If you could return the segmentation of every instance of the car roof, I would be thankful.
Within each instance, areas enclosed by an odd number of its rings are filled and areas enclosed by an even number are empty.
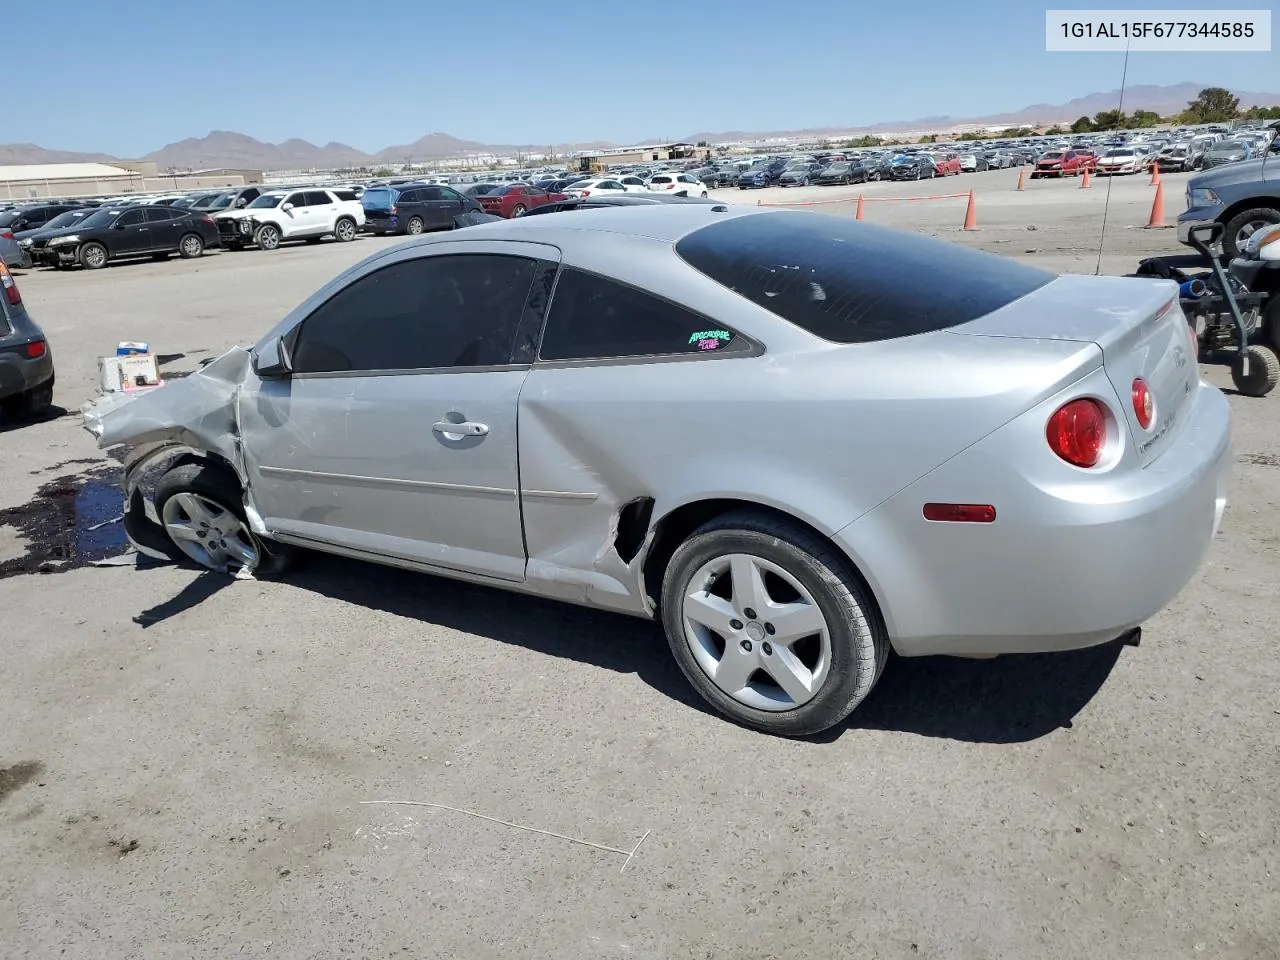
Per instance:
[[[702,227],[731,218],[754,215],[777,215],[772,211],[710,203],[672,204],[659,203],[580,210],[571,216],[541,216],[516,218],[475,225],[466,229],[465,237],[455,234],[430,235],[412,240],[411,244],[424,246],[450,239],[457,241],[465,239],[540,242],[571,249],[599,242],[601,233],[640,237],[672,243]]]

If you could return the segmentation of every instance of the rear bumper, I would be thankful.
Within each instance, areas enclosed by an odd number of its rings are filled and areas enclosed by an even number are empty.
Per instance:
[[[0,350],[0,400],[15,396],[49,381],[54,377],[54,364],[51,350],[47,350],[43,357],[31,360],[19,356],[7,350]]]
[[[834,538],[863,571],[879,601],[895,650],[905,656],[944,654],[968,656],[1059,651],[1106,643],[1146,621],[1171,601],[1196,573],[1218,528],[1225,505],[1230,459],[1230,415],[1226,399],[1217,389],[1202,383],[1184,414],[1185,422],[1173,445],[1147,467],[1116,471],[1112,477],[1077,477],[1037,461],[1039,455],[1052,458],[1043,441],[1043,425],[1051,411],[1038,409],[1013,421],[842,530]],[[992,524],[930,523],[921,514],[925,502],[995,503],[998,517]],[[1037,444],[1036,456],[1027,456],[1028,442]]]
[[[400,231],[402,226],[397,216],[371,216],[366,212],[365,222],[362,229],[368,232],[385,232],[396,233]]]

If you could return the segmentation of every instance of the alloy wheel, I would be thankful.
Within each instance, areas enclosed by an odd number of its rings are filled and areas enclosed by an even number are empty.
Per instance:
[[[831,666],[831,637],[824,615],[810,592],[786,569],[757,555],[725,554],[704,564],[692,577],[682,603],[683,633],[692,655],[707,677],[726,695],[748,707],[773,712],[796,709],[811,700],[822,687]]]
[[[164,503],[161,518],[165,531],[173,542],[186,556],[199,565],[211,570],[224,571],[231,567],[245,567],[252,569],[258,565],[259,554],[251,533],[238,516],[213,500],[192,492],[176,493]]]

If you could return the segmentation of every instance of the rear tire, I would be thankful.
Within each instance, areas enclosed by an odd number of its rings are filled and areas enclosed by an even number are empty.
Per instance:
[[[54,382],[52,378],[44,383],[0,402],[0,407],[7,418],[14,420],[29,420],[41,417],[52,407]]]
[[[349,217],[339,217],[335,224],[334,231],[334,236],[337,241],[343,243],[354,241],[357,235],[357,226],[355,220]]]
[[[1268,346],[1253,345],[1248,347],[1246,354],[1248,358],[1249,370],[1247,375],[1242,373],[1240,359],[1233,360],[1231,372],[1233,385],[1241,395],[1252,397],[1262,397],[1268,395],[1280,381],[1280,356]]]
[[[517,204],[512,208],[511,218],[517,218],[522,217],[527,213],[527,208],[522,204]]]
[[[410,218],[405,227],[405,231],[407,235],[415,236],[423,233],[425,224],[420,217],[415,216]]]
[[[789,521],[751,511],[733,511],[702,526],[674,552],[663,578],[661,618],[675,659],[690,682],[708,703],[736,723],[776,735],[803,736],[823,732],[843,720],[869,693],[887,662],[890,644],[875,603],[845,557],[819,536]],[[724,627],[710,627],[691,616],[711,608],[696,602],[699,595],[727,613]],[[742,588],[725,586],[724,573],[707,574],[722,566],[732,576],[744,560],[755,573]],[[804,616],[805,625],[793,631],[781,620],[783,603]],[[775,677],[790,677],[790,694]],[[718,599],[727,588],[732,599]],[[720,675],[727,668],[735,677]]]

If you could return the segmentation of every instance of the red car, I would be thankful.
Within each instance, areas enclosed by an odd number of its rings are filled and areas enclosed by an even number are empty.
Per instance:
[[[1082,175],[1085,170],[1095,170],[1098,157],[1089,151],[1067,150],[1050,150],[1038,159],[1031,174],[1031,178],[1058,176],[1056,177]]]
[[[519,184],[501,188],[477,198],[483,207],[485,212],[507,218],[520,217],[533,208],[569,199],[565,193],[549,192],[536,186]]]
[[[938,176],[960,175],[962,171],[959,155],[955,153],[947,153],[945,154],[934,154],[933,157],[937,171]]]

